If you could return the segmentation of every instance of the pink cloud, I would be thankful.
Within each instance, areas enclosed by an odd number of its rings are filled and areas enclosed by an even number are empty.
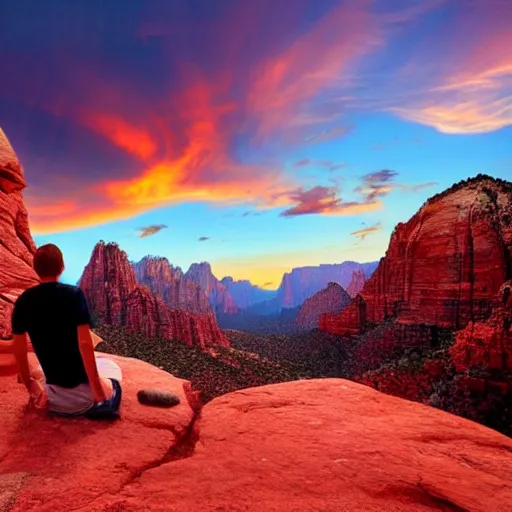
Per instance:
[[[512,34],[510,22],[512,18],[512,2],[504,1],[485,2],[476,1],[460,4],[455,22],[436,34],[441,44],[423,50],[414,56],[414,65],[419,87],[415,96],[408,93],[386,109],[401,117],[436,128],[440,132],[450,134],[466,134],[491,132],[512,125]],[[407,91],[408,85],[405,81],[409,75],[402,75],[402,90]]]
[[[353,215],[375,210],[380,208],[381,204],[377,201],[359,202],[344,202],[338,195],[338,190],[334,187],[316,186],[309,189],[299,189],[290,194],[290,199],[295,205],[282,212],[281,215],[286,217],[310,214],[343,215]]]

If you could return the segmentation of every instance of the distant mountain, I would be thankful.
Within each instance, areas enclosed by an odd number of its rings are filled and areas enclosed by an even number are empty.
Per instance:
[[[349,305],[351,301],[351,297],[343,287],[336,283],[330,282],[327,287],[306,300],[300,310],[296,323],[298,327],[309,330],[314,329],[319,327],[319,321],[321,316],[326,313],[336,312],[340,313],[345,307]]]
[[[265,315],[277,313],[283,309],[300,307],[304,301],[326,287],[329,282],[334,282],[346,289],[352,280],[353,271],[362,271],[368,279],[378,266],[378,262],[359,263],[351,261],[347,261],[339,264],[322,264],[318,266],[312,266],[295,268],[289,273],[285,273],[275,298],[256,304],[250,308],[251,313]]]
[[[278,292],[274,290],[266,290],[254,285],[248,280],[235,280],[231,277],[228,276],[223,278],[220,282],[227,290],[234,300],[237,307],[241,309],[246,309],[260,302],[274,298]]]
[[[233,298],[225,286],[213,275],[209,262],[193,263],[185,274],[186,279],[199,285],[206,294],[210,303],[217,313],[229,314],[233,314],[237,312],[238,308]]]

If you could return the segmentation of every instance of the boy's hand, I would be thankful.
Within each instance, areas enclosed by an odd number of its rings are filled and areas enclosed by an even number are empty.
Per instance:
[[[42,383],[36,380],[32,380],[30,384],[29,393],[29,401],[27,406],[28,410],[41,410],[46,408],[47,402],[47,397],[45,389]]]

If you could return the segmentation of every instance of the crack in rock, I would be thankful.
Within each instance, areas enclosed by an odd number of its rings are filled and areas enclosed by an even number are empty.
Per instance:
[[[176,435],[176,442],[172,444],[163,456],[131,472],[127,479],[114,492],[108,491],[104,492],[98,495],[93,499],[68,512],[74,512],[85,511],[90,512],[96,509],[90,507],[102,497],[110,494],[114,498],[128,486],[148,471],[169,463],[187,458],[192,457],[195,451],[196,445],[199,439],[199,430],[198,425],[201,415],[203,405],[198,399],[197,393],[192,390],[190,383],[184,382],[183,388],[187,401],[193,412],[192,418],[186,429],[180,432],[174,427],[167,428]],[[117,502],[96,510],[125,510],[121,502]]]

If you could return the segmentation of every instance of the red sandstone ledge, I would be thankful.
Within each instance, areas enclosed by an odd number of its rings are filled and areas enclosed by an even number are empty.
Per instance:
[[[14,377],[0,377],[0,429],[0,509],[14,512],[125,511],[253,511],[284,512],[401,511],[465,510],[475,512],[506,512],[512,510],[512,440],[480,425],[426,406],[385,395],[363,385],[339,379],[308,380],[242,390],[215,399],[205,406],[193,429],[194,414],[183,391],[184,382],[141,361],[117,357],[125,376],[125,398],[122,421],[110,424],[81,419],[67,420],[24,415],[25,393]],[[178,407],[166,410],[148,408],[137,403],[136,390],[147,387],[169,388],[183,399]]]

